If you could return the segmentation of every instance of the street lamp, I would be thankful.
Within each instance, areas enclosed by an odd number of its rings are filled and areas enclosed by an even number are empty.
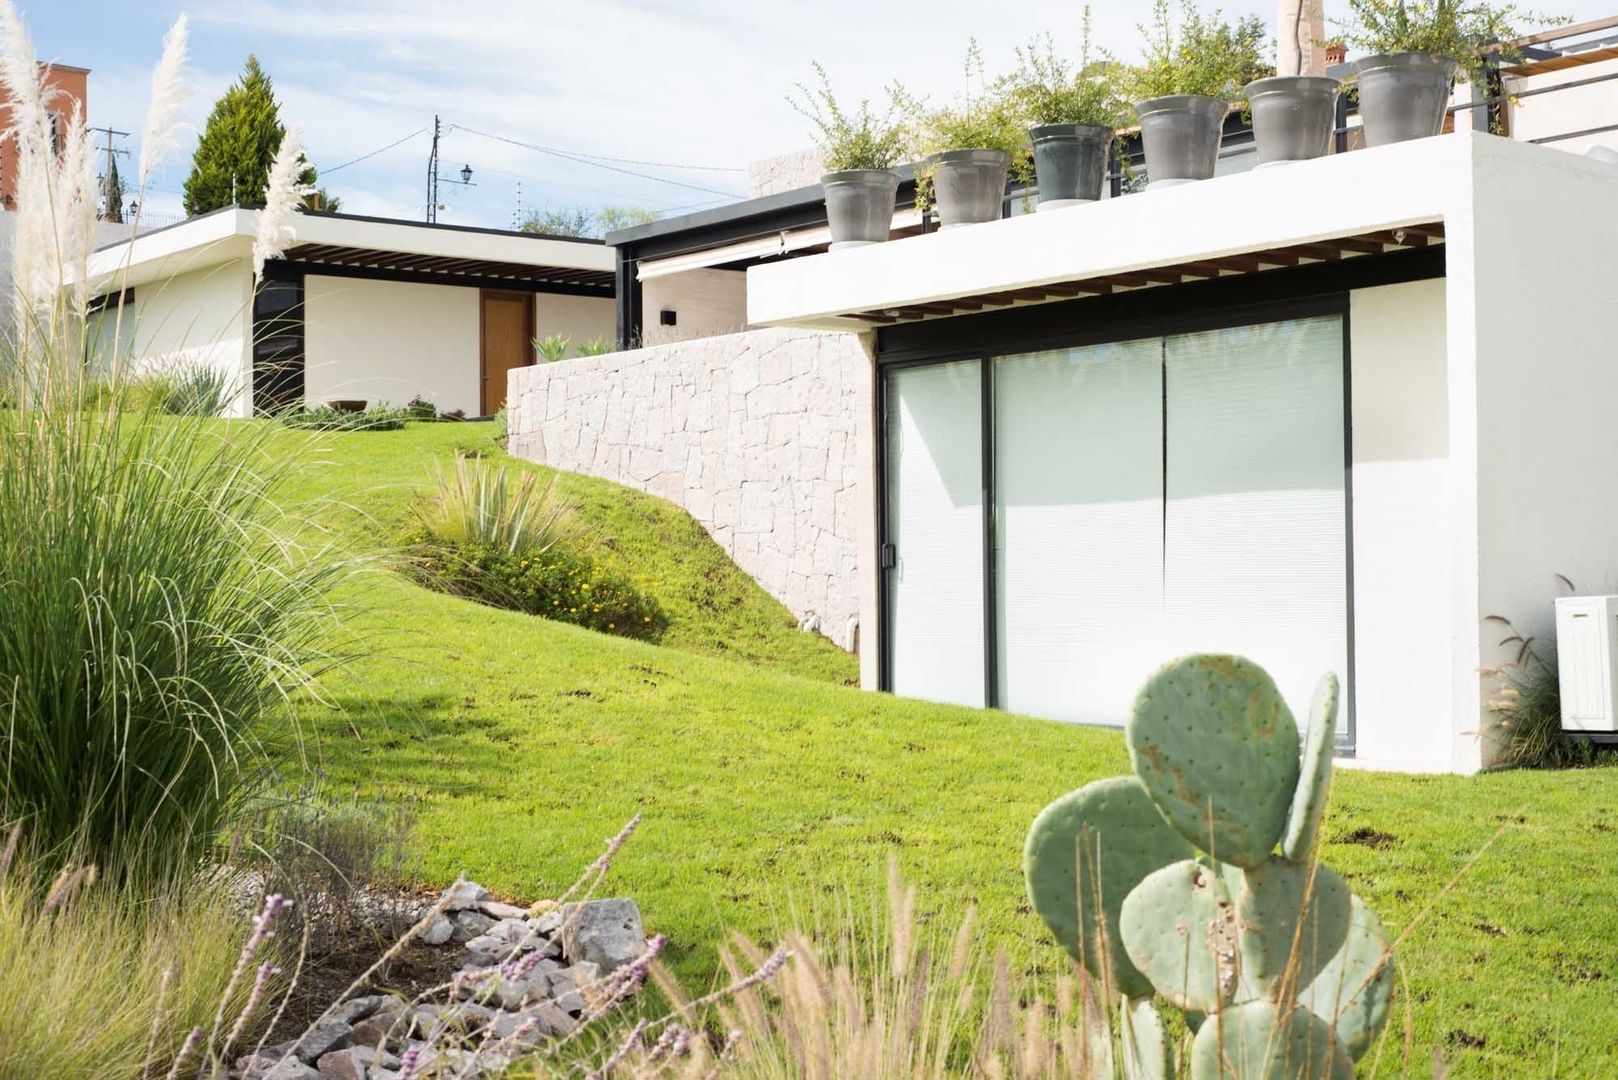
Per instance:
[[[461,178],[461,183],[465,185],[470,185],[473,171],[469,164],[465,164],[460,172]]]

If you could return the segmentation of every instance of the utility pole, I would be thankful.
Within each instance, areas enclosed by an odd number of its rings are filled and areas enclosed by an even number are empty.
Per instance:
[[[105,145],[99,149],[105,154],[105,163],[100,177],[102,204],[101,219],[109,222],[123,223],[122,207],[123,185],[117,169],[117,157],[129,153],[126,149],[118,148],[113,145],[113,137],[126,137],[131,133],[108,128],[91,128],[91,131],[105,136]]]
[[[440,116],[434,115],[433,134],[428,166],[426,223],[436,223],[439,206],[439,190],[441,182],[468,186],[476,186],[472,181],[473,170],[469,164],[464,165],[459,174],[460,180],[449,179],[440,181],[439,172],[439,143],[441,132]]]
[[[428,167],[426,223],[436,223],[438,196],[438,172],[440,129],[440,118],[436,113],[433,122],[433,130]]]

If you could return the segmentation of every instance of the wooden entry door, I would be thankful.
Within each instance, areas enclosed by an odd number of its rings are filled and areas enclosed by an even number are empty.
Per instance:
[[[484,416],[496,413],[504,405],[507,393],[508,373],[511,369],[532,364],[536,360],[533,345],[535,310],[533,294],[491,290],[481,290],[481,410]]]

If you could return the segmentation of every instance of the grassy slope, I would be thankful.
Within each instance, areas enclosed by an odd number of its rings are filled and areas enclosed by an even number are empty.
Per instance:
[[[769,938],[788,910],[830,891],[874,881],[885,851],[896,851],[933,910],[978,903],[989,935],[1025,963],[1048,967],[1060,960],[1022,903],[1018,857],[1026,823],[1047,800],[1090,779],[1128,768],[1116,733],[870,695],[837,686],[843,658],[763,629],[770,606],[755,598],[733,605],[765,667],[616,639],[437,596],[391,578],[382,580],[360,622],[385,652],[328,681],[343,710],[304,709],[320,766],[335,783],[418,800],[425,874],[442,881],[464,868],[491,887],[529,898],[563,886],[625,818],[642,811],[647,823],[614,872],[615,889],[636,897],[652,925],[670,935],[681,973],[705,981],[725,928]],[[1340,773],[1324,858],[1344,872],[1397,936],[1497,829],[1506,830],[1400,951],[1414,1013],[1414,1072],[1425,1076],[1435,1045],[1463,1076],[1562,1076],[1613,1075],[1618,1066],[1618,884],[1611,859],[1618,832],[1618,769],[1432,778]],[[331,443],[332,465],[310,470],[307,494],[353,500],[379,516],[400,514],[430,452],[484,435],[449,425],[343,437]],[[601,499],[623,499],[622,544],[662,563],[652,576],[679,577],[671,563],[692,549],[667,512],[601,484],[580,484]],[[678,552],[630,532],[649,519],[656,534],[682,537]],[[683,645],[702,652],[711,635],[687,626]],[[1403,1073],[1390,1058],[1380,1075]]]

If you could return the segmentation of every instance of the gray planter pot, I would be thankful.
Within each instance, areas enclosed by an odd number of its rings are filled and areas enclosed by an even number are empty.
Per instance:
[[[1367,57],[1354,61],[1358,91],[1359,109],[1367,146],[1377,146],[1436,135],[1441,133],[1449,100],[1451,82],[1456,66],[1454,61],[1416,52],[1398,52]]]
[[[1223,99],[1199,95],[1171,95],[1142,101],[1133,106],[1140,123],[1146,171],[1150,185],[1208,179],[1214,175],[1228,104]]]
[[[1337,98],[1341,88],[1338,80],[1324,76],[1279,76],[1254,81],[1244,87],[1251,113],[1259,164],[1314,159],[1330,153],[1335,125]]]
[[[1038,196],[1037,210],[1045,211],[1100,199],[1106,171],[1109,150],[1114,138],[1113,128],[1102,125],[1064,123],[1039,125],[1030,128]]]
[[[982,149],[963,149],[932,154],[934,201],[940,228],[998,220],[1001,216],[1010,156],[1002,151]]]
[[[856,169],[829,173],[822,176],[821,181],[832,240],[830,247],[834,251],[886,241],[889,237],[900,178],[897,173],[886,170]]]

